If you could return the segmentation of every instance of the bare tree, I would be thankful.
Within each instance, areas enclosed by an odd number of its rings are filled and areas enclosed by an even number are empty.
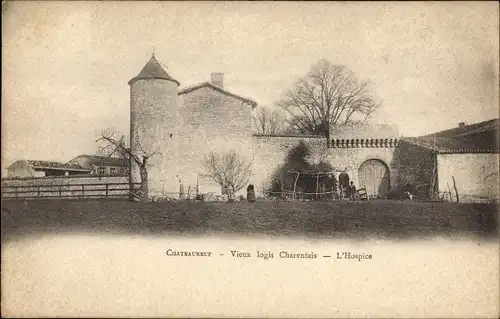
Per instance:
[[[221,186],[230,184],[234,187],[234,191],[238,191],[245,187],[250,180],[251,172],[251,163],[247,163],[239,157],[235,151],[232,151],[224,154],[218,154],[211,152],[205,157],[202,163],[203,164],[204,172],[203,176],[207,177]]]
[[[259,134],[271,135],[275,135],[283,133],[286,125],[286,120],[285,116],[275,109],[274,110],[264,107],[259,107],[256,111],[254,119],[255,126]]]
[[[307,162],[311,164],[312,165],[319,165],[322,163],[329,162],[328,159],[329,153],[327,148],[322,147],[316,149],[312,152],[306,157]]]
[[[141,183],[141,188],[139,194],[136,193],[131,184],[130,190],[132,198],[138,198],[142,201],[147,201],[149,197],[148,184],[148,169],[149,165],[148,160],[152,157],[161,153],[155,151],[151,152],[145,151],[139,144],[136,151],[132,152],[131,148],[126,144],[124,135],[120,135],[116,132],[108,129],[102,132],[100,137],[95,141],[99,143],[98,150],[98,154],[114,157],[120,157],[129,159],[129,163],[134,162],[139,167]]]
[[[364,123],[380,106],[369,93],[367,82],[359,82],[353,72],[344,66],[333,64],[324,58],[314,65],[306,76],[300,79],[293,89],[285,91],[282,100],[277,103],[289,116],[288,123],[295,132],[302,134],[324,135],[327,140],[327,145],[330,146],[330,127],[349,124]]]

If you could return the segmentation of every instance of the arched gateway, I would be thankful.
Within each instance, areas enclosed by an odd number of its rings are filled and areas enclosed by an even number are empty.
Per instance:
[[[369,197],[387,196],[390,188],[390,183],[389,170],[387,166],[383,161],[376,159],[369,159],[361,164],[358,172],[359,182],[359,188],[366,186],[366,190]]]
[[[349,185],[350,179],[348,174],[344,172],[340,174],[338,178],[339,182],[339,187],[342,192],[343,192],[343,196],[347,196],[347,191],[349,187]]]

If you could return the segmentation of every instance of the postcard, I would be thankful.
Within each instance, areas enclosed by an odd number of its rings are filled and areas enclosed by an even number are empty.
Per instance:
[[[499,251],[499,5],[495,2],[298,2],[3,1],[2,6],[2,188],[1,223],[2,317],[68,317],[423,318],[499,318]]]

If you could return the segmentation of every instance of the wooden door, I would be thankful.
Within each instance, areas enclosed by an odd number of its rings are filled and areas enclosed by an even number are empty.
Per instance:
[[[362,188],[366,186],[366,191],[368,196],[371,197],[385,196],[388,194],[390,185],[389,178],[389,171],[386,165],[382,161],[374,159],[371,159],[364,162],[360,167],[358,173],[359,179],[359,183],[358,188]]]

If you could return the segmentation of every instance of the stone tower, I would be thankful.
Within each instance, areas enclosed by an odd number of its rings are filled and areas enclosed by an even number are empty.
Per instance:
[[[179,101],[178,92],[179,82],[170,76],[153,55],[140,72],[140,73],[129,81],[130,89],[130,144],[132,153],[137,155],[142,159],[143,155],[155,154],[148,161],[148,187],[150,196],[158,195],[164,192],[178,192],[178,183],[176,169],[178,165],[178,151],[179,129],[182,125],[182,121],[179,111]],[[133,183],[140,183],[140,171],[138,165],[132,160],[130,178]]]

